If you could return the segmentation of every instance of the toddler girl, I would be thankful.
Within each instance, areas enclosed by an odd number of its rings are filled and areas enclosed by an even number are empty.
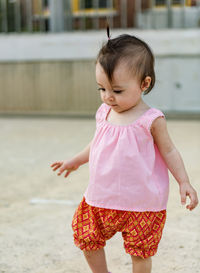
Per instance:
[[[133,36],[124,35],[111,39],[108,33],[108,42],[101,48],[96,61],[96,79],[102,102],[96,114],[96,131],[93,139],[83,151],[70,160],[56,162],[51,165],[54,171],[59,169],[58,176],[66,170],[65,177],[81,165],[89,161],[90,179],[88,187],[81,202],[74,215],[72,225],[74,233],[74,242],[82,250],[93,273],[108,273],[104,250],[106,240],[110,239],[116,232],[121,232],[124,242],[125,251],[131,255],[134,273],[151,273],[151,257],[156,253],[161,237],[166,218],[166,211],[169,189],[168,168],[179,184],[182,205],[186,203],[186,196],[190,197],[190,203],[185,207],[190,210],[194,209],[198,203],[197,193],[190,184],[181,156],[175,147],[168,134],[164,114],[159,110],[148,106],[142,99],[142,94],[148,94],[155,84],[154,63],[154,58],[150,48],[145,42]]]

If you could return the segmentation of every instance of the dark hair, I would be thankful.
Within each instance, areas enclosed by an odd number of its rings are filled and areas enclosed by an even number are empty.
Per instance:
[[[154,57],[152,52],[149,46],[145,42],[134,36],[124,34],[112,39],[110,37],[108,31],[108,41],[103,45],[98,54],[96,64],[98,61],[103,68],[110,82],[112,82],[113,78],[113,74],[114,70],[121,60],[126,63],[129,69],[131,69],[132,73],[138,77],[141,84],[147,76],[151,76],[151,82],[149,88],[143,93],[145,94],[149,93],[153,87],[155,83],[154,61]]]

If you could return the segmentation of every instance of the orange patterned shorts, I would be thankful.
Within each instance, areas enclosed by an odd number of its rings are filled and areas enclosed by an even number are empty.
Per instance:
[[[117,232],[122,232],[122,236],[124,240],[124,244],[125,250],[128,254],[145,258],[155,255],[161,238],[166,218],[166,210],[155,212],[148,211],[146,212],[124,211],[111,209],[107,209],[90,206],[85,202],[85,198],[83,198],[74,215],[72,223],[72,228],[74,232],[74,241],[76,246],[83,250],[89,251],[90,250],[97,250],[104,247],[106,244],[106,240],[110,239]]]

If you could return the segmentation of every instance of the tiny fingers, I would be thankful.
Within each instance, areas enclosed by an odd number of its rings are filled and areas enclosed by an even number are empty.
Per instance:
[[[61,175],[62,174],[64,170],[62,169],[60,169],[57,175]]]
[[[189,205],[186,206],[187,209],[192,210],[198,205],[198,199],[196,191],[195,191],[190,194],[189,195],[190,200],[191,200]]]
[[[186,198],[184,197],[182,198],[181,199],[181,204],[184,205],[186,204]]]
[[[53,162],[55,163],[51,164],[51,166],[53,169],[51,170],[55,171],[62,166],[63,162]]]
[[[55,162],[53,163],[49,166],[53,167],[57,165],[60,165],[62,163],[60,162]]]
[[[65,178],[69,175],[71,171],[67,171],[65,175],[64,176]]]
[[[74,166],[70,166],[70,164],[68,164],[62,161],[57,161],[59,162],[55,162],[50,165],[51,166],[53,171],[57,171],[55,170],[59,169],[57,175],[60,176],[65,170],[66,172],[64,176],[65,178],[73,171],[77,169],[78,168]]]
[[[60,166],[58,164],[57,166],[53,168],[53,171],[57,170]]]
[[[186,191],[182,192],[181,193],[181,204],[184,205],[186,204]]]
[[[185,207],[190,210],[190,211],[194,209],[196,206],[194,204],[190,204]]]

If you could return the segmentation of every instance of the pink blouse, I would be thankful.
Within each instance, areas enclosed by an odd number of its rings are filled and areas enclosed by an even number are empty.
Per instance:
[[[135,121],[128,125],[113,125],[106,120],[111,107],[103,103],[96,112],[96,131],[93,140],[91,144],[89,160],[90,182],[84,195],[88,204],[92,206],[111,209],[131,211],[158,211],[166,209],[169,190],[169,181],[167,168],[161,156],[157,147],[154,143],[150,130],[151,125],[154,120],[159,117],[165,117],[161,111],[154,108],[149,109]]]

